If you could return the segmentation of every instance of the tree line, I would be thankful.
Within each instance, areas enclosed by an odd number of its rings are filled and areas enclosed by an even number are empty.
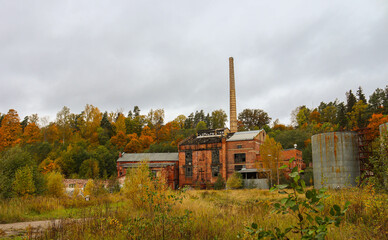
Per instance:
[[[220,128],[224,128],[227,120],[227,114],[221,109],[206,113],[202,110],[193,112],[186,116],[182,114],[178,116],[172,121],[165,123],[165,115],[163,109],[150,110],[147,114],[143,114],[137,105],[126,114],[119,111],[102,113],[97,107],[87,104],[81,113],[72,113],[68,107],[64,107],[57,114],[56,120],[49,123],[44,119],[35,114],[28,116],[21,120],[16,110],[11,109],[5,114],[0,114],[0,186],[9,185],[15,179],[16,173],[27,175],[35,181],[35,192],[41,191],[42,181],[42,175],[52,172],[59,172],[67,178],[101,178],[105,179],[116,175],[116,161],[120,152],[134,153],[149,152],[176,152],[178,143],[198,130]],[[238,131],[263,129],[285,149],[291,148],[296,144],[303,153],[303,159],[308,164],[311,160],[311,146],[310,137],[314,134],[331,131],[346,130],[354,130],[364,127],[370,127],[374,135],[378,136],[378,125],[388,121],[388,86],[384,89],[377,88],[367,100],[360,86],[355,95],[350,89],[346,94],[346,102],[333,101],[328,103],[322,102],[315,108],[300,106],[292,112],[292,125],[284,125],[276,119],[270,127],[271,117],[261,109],[244,109],[238,116]]]

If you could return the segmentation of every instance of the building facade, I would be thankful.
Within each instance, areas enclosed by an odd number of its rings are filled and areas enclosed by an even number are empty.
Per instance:
[[[150,169],[156,176],[165,176],[167,184],[173,189],[185,186],[201,186],[199,187],[212,186],[216,181],[220,175],[226,182],[232,174],[236,172],[240,172],[245,182],[255,182],[258,187],[265,188],[269,187],[269,182],[265,183],[261,180],[267,180],[270,176],[270,170],[264,168],[260,157],[260,146],[264,141],[267,133],[263,130],[239,132],[232,133],[226,128],[221,129],[203,130],[181,141],[178,146],[178,153],[140,153],[122,154],[117,161],[118,178],[122,179],[126,175],[128,168],[138,167],[142,160],[147,162]],[[301,151],[296,149],[289,149],[282,151],[279,167],[285,164],[290,167],[282,171],[287,174],[293,167],[298,166],[299,170],[304,168]],[[291,164],[288,161],[295,157],[295,161]]]
[[[220,175],[226,181],[234,172],[246,169],[250,169],[257,173],[256,165],[257,157],[259,154],[260,146],[264,140],[266,135],[265,130],[230,133],[229,129],[225,128],[224,129],[204,130],[182,141],[178,146],[179,156],[179,186],[183,186],[188,185],[192,186],[197,185],[213,185]]]
[[[178,153],[122,153],[117,161],[118,178],[121,179],[126,175],[128,169],[138,167],[142,161],[146,161],[149,168],[156,177],[163,177],[168,185],[172,189],[176,189],[178,186]]]

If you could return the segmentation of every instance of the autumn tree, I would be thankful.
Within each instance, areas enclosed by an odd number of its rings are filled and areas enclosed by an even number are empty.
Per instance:
[[[326,107],[322,110],[321,118],[322,122],[329,122],[334,124],[336,121],[337,114],[337,110],[336,106],[332,105],[330,105]]]
[[[176,122],[177,122],[180,129],[183,129],[185,124],[186,116],[182,114],[178,116],[173,120]]]
[[[315,108],[310,114],[309,119],[311,122],[312,123],[319,123],[321,119],[321,115]]]
[[[305,106],[300,106],[298,110],[296,116],[296,121],[298,126],[301,127],[306,126],[310,121],[309,117],[310,117],[311,110],[309,109]]]
[[[121,131],[116,134],[118,135],[113,136],[111,139],[111,143],[117,147],[117,148],[123,150],[126,145],[128,141],[126,134],[123,132]]]
[[[0,130],[0,151],[1,151],[8,147],[14,146],[19,143],[21,142],[21,138],[22,130],[20,123],[20,119],[17,112],[13,109],[10,109],[7,114],[6,114],[2,120]]]
[[[57,125],[55,123],[51,123],[49,126],[45,127],[47,129],[44,132],[44,139],[50,143],[52,143],[56,142],[60,140],[60,134]]]
[[[93,142],[98,141],[98,136],[96,136],[96,134],[93,135],[94,132],[95,134],[97,129],[100,125],[102,119],[102,115],[98,108],[91,105],[87,104],[78,121],[79,122],[79,126],[81,133],[82,136],[87,139],[91,139]],[[96,137],[93,139],[91,137]]]
[[[260,154],[261,160],[265,168],[270,169],[271,171],[271,175],[272,179],[276,179],[277,177],[277,184],[279,184],[279,174],[280,176],[279,169],[279,165],[281,161],[281,154],[282,148],[281,144],[277,142],[272,138],[267,135],[262,145],[260,145]]]
[[[56,122],[58,129],[59,134],[62,140],[63,145],[64,144],[69,140],[72,133],[72,125],[71,127],[72,119],[76,118],[74,117],[76,116],[71,116],[74,114],[71,114],[70,109],[67,107],[65,105],[61,111],[57,113],[57,117]]]
[[[373,138],[375,138],[379,136],[379,127],[380,125],[388,122],[388,115],[384,115],[380,113],[376,114],[373,114],[371,118],[369,119],[369,123],[367,127],[371,129],[371,134]]]
[[[147,121],[146,117],[143,115],[139,115],[132,118],[128,117],[125,120],[126,128],[126,132],[130,134],[135,133],[139,135],[141,135],[142,130],[145,125],[146,125]]]
[[[121,113],[120,113],[117,118],[116,122],[114,123],[114,127],[116,134],[120,132],[120,131],[124,133],[128,133],[126,129],[125,118],[123,114]]]
[[[125,152],[130,153],[138,153],[142,151],[142,146],[138,138],[132,138],[125,147],[124,150]]]
[[[165,116],[164,113],[164,109],[158,109],[154,110],[152,108],[148,114],[147,121],[148,121],[148,125],[151,129],[155,129],[156,139],[158,141],[160,141],[160,135],[159,131],[160,131],[163,125]]]
[[[364,127],[366,126],[367,116],[367,111],[366,113],[367,105],[361,100],[354,105],[352,111],[347,113],[347,115],[349,119],[349,128],[353,130]]]
[[[179,124],[177,123],[178,122],[173,121],[169,122],[163,126],[161,128],[159,132],[159,142],[163,142],[163,141],[167,142],[171,142],[175,140],[177,135],[178,135],[180,129],[179,128]]]
[[[238,116],[238,120],[242,122],[245,127],[246,130],[261,129],[264,125],[268,124],[271,120],[267,113],[260,109],[244,109]]]
[[[29,123],[25,128],[22,136],[23,142],[23,143],[28,144],[36,143],[41,141],[42,140],[42,136],[41,131],[38,126],[35,123],[31,122],[33,123]]]
[[[57,162],[49,158],[46,158],[40,163],[38,169],[42,174],[46,174],[52,172],[61,172],[61,169]]]

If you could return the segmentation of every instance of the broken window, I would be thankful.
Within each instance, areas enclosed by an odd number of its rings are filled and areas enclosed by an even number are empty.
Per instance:
[[[217,149],[218,150],[213,150],[212,153],[212,164],[219,164],[219,150]]]
[[[219,175],[219,166],[214,166],[210,169],[212,169],[212,176],[214,177],[218,177]]]
[[[185,154],[185,161],[186,165],[191,165],[192,163],[192,151],[190,150],[188,151],[186,151]]]
[[[240,149],[242,148],[242,145],[237,145],[237,148]]]
[[[192,166],[186,166],[185,171],[185,176],[188,177],[192,177],[193,173],[192,168]]]
[[[235,171],[239,171],[243,169],[241,168],[245,168],[245,165],[235,165]]]
[[[239,154],[234,154],[234,162],[237,163],[245,163],[246,161],[246,154],[244,153],[237,153]]]

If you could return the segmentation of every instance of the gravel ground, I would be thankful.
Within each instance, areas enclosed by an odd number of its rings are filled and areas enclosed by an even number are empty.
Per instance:
[[[27,228],[31,228],[34,230],[44,229],[49,227],[50,225],[59,223],[61,220],[57,219],[58,220],[33,221],[29,222],[21,222],[5,224],[0,224],[0,238],[2,237],[6,237],[22,235],[27,232]]]

